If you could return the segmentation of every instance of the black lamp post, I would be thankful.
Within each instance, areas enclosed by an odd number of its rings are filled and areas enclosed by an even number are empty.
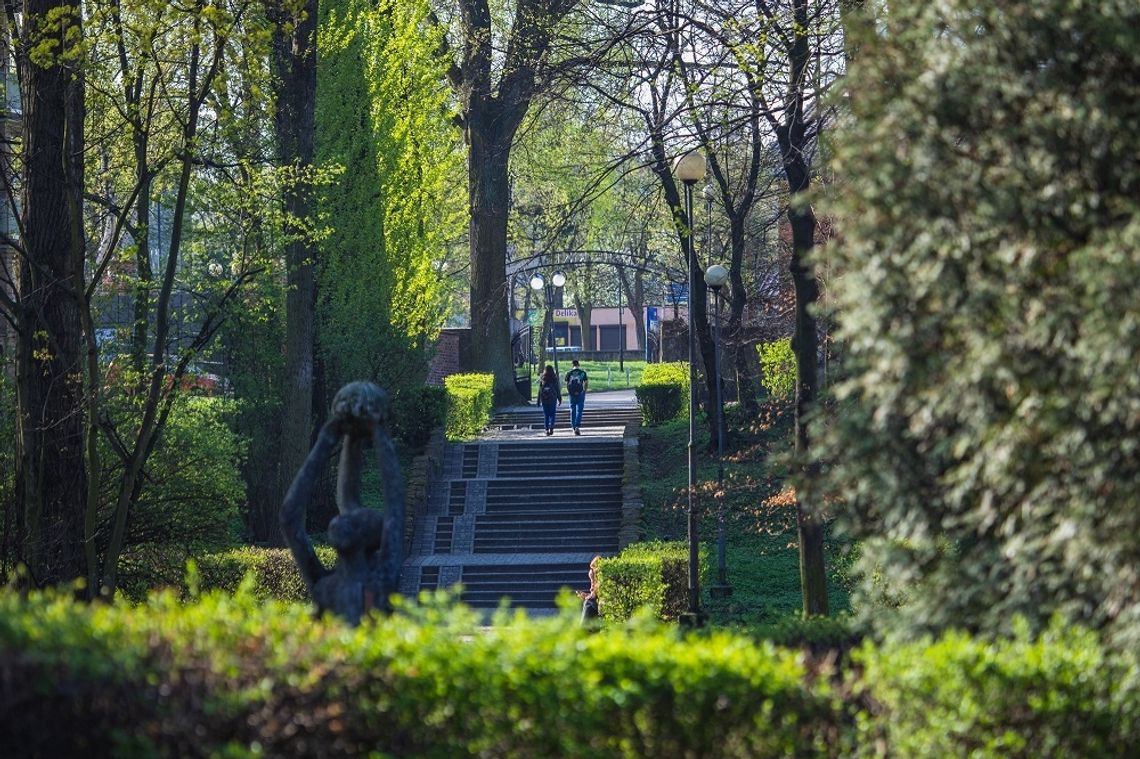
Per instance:
[[[707,268],[704,277],[705,283],[714,293],[715,306],[714,329],[714,372],[715,398],[717,418],[718,493],[723,493],[724,473],[724,448],[725,428],[720,370],[721,366],[720,319],[720,292],[729,277],[728,269],[719,264],[713,264]],[[726,555],[726,529],[724,508],[722,503],[718,511],[718,525],[717,546],[718,568],[717,583],[709,588],[711,596],[718,598],[726,597],[732,595],[732,588],[727,582]]]
[[[689,604],[688,613],[681,615],[681,623],[697,628],[703,624],[703,615],[700,608],[699,578],[699,548],[697,511],[695,505],[696,477],[696,457],[695,428],[697,398],[696,365],[696,344],[692,303],[697,284],[696,279],[697,265],[692,233],[693,229],[692,197],[693,185],[704,178],[705,170],[705,158],[700,152],[692,151],[676,159],[672,167],[674,175],[684,184],[686,211],[686,221],[683,231],[687,248],[688,266],[688,296],[687,317],[689,364],[689,430],[688,453],[688,509],[687,514],[689,559],[688,564]]]
[[[564,286],[566,279],[564,274],[560,271],[555,271],[551,277],[551,284],[547,284],[541,273],[536,271],[530,279],[530,287],[536,291],[543,291],[549,329],[549,338],[554,368],[557,376],[559,371],[554,330],[553,307],[555,302],[555,290]]]

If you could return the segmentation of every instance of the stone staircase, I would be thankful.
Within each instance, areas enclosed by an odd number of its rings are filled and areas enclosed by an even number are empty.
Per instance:
[[[492,609],[506,596],[512,606],[525,608],[531,613],[548,613],[555,608],[555,599],[562,588],[586,589],[588,564],[594,555],[612,555],[636,537],[639,500],[636,453],[637,408],[619,404],[588,403],[580,437],[568,430],[568,403],[559,410],[559,429],[553,437],[544,436],[540,409],[523,407],[496,415],[481,440],[446,446],[438,477],[433,478],[425,503],[415,518],[411,550],[402,573],[401,592],[407,595],[462,583],[462,601],[475,608]],[[625,435],[627,424],[633,424],[630,437]]]

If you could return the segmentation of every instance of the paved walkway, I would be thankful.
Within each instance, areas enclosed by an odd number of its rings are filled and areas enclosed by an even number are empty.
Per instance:
[[[401,591],[406,594],[463,583],[463,601],[477,608],[494,608],[503,596],[532,613],[549,613],[561,587],[585,588],[587,563],[597,554],[612,555],[635,534],[640,504],[637,484],[636,436],[625,437],[627,423],[637,424],[636,398],[632,390],[589,393],[579,437],[569,428],[569,404],[565,401],[559,411],[555,435],[548,437],[543,433],[541,409],[531,404],[498,409],[490,427],[478,441],[447,445],[439,477],[432,483],[424,512],[417,514],[412,549],[404,568]]]

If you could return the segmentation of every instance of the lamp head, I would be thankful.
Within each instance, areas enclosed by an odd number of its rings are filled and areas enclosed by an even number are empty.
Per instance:
[[[706,270],[704,277],[705,282],[707,286],[715,290],[719,290],[727,281],[729,277],[729,271],[723,266],[719,264],[712,264]]]
[[[538,291],[543,289],[545,283],[541,274],[537,272],[531,276],[529,283],[532,289]]]
[[[552,276],[552,282],[555,287],[563,287],[566,282],[566,278],[564,274],[560,270],[554,272]]]
[[[684,183],[690,185],[703,179],[705,174],[705,157],[700,151],[693,150],[675,159],[672,168],[675,177]]]

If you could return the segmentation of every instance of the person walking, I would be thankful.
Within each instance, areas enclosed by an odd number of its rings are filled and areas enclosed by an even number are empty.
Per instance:
[[[558,378],[552,366],[547,364],[540,378],[538,396],[539,402],[543,409],[545,434],[549,436],[553,434],[555,424],[557,407],[563,402]]]
[[[570,421],[575,435],[580,435],[580,428],[585,396],[588,389],[588,374],[580,367],[578,359],[573,359],[572,368],[566,375],[566,385],[570,402]]]

